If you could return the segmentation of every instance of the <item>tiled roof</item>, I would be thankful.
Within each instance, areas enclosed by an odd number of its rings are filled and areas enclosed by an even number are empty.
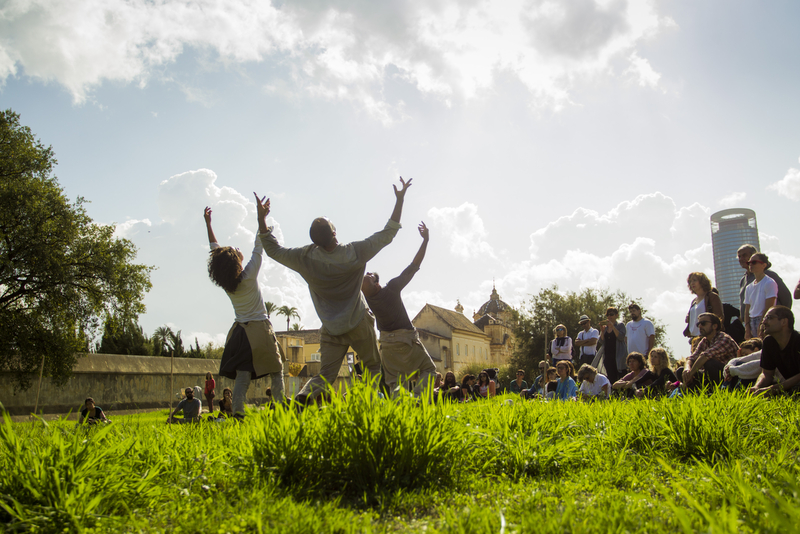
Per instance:
[[[468,319],[462,314],[455,311],[428,304],[427,303],[417,316],[418,317],[425,308],[429,308],[432,312],[441,318],[451,328],[485,335],[481,329],[477,327]]]

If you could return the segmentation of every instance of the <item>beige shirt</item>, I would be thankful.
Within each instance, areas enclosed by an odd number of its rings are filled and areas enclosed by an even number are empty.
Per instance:
[[[341,335],[354,329],[362,320],[367,308],[361,289],[366,263],[392,241],[401,225],[389,219],[384,229],[363,240],[337,246],[331,253],[314,244],[299,248],[283,248],[270,231],[259,235],[264,250],[268,256],[277,262],[299,273],[308,284],[313,304],[325,330],[331,335]]]

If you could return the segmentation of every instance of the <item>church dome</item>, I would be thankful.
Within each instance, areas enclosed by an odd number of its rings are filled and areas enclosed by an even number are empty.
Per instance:
[[[478,310],[477,315],[482,316],[487,315],[495,315],[502,312],[511,310],[511,306],[501,300],[498,293],[494,287],[490,297],[490,300],[484,303]]]

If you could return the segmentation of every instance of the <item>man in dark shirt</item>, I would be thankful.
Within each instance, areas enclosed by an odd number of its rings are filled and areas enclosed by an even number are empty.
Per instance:
[[[761,362],[762,373],[750,392],[757,393],[775,394],[783,390],[796,389],[800,383],[800,333],[794,330],[794,319],[792,311],[784,306],[774,306],[763,317],[762,324],[768,334],[763,343]],[[776,368],[784,378],[783,382],[776,383],[775,376]]]
[[[419,269],[427,248],[429,237],[429,232],[423,221],[418,228],[423,240],[422,245],[410,265],[397,277],[389,281],[384,288],[380,286],[378,273],[366,272],[362,285],[362,291],[371,310],[375,316],[380,333],[381,357],[385,382],[391,391],[395,391],[399,381],[403,382],[416,372],[417,384],[413,392],[416,396],[432,384],[436,369],[431,357],[420,341],[416,330],[409,318],[400,295],[403,288],[408,284]]]

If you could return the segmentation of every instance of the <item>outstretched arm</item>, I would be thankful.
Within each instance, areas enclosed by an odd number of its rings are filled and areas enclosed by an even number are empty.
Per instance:
[[[211,225],[211,216],[212,212],[211,208],[207,206],[204,210],[204,217],[206,224],[209,242],[210,243],[217,243],[217,241]]]
[[[418,227],[419,232],[423,239],[423,241],[417,253],[412,262],[412,264],[419,268],[424,258],[429,240],[429,231],[424,222],[422,221]]]
[[[404,181],[402,177],[400,177],[400,181],[402,185],[402,187],[399,191],[395,184],[393,186],[396,197],[396,203],[390,219],[398,224],[400,222],[404,198],[406,191],[410,186],[413,178],[409,178],[408,181]]]

